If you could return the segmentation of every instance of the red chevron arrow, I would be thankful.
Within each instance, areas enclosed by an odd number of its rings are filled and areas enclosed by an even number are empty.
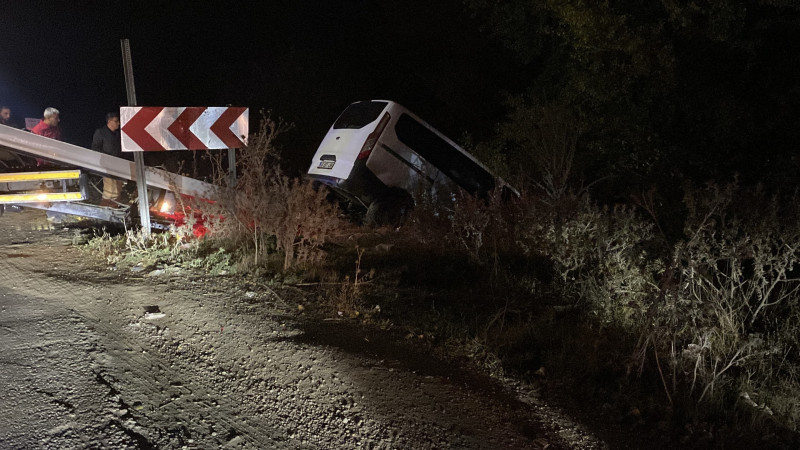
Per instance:
[[[205,107],[187,107],[175,120],[167,129],[189,150],[198,150],[207,149],[207,146],[194,134],[190,130],[191,125],[198,119],[207,108]]]
[[[165,107],[142,107],[125,125],[122,129],[142,150],[149,151],[163,151],[166,149],[155,139],[145,129]]]
[[[244,107],[229,107],[209,129],[226,145],[230,148],[242,147],[244,143],[242,139],[234,134],[230,129],[231,125],[248,109]]]

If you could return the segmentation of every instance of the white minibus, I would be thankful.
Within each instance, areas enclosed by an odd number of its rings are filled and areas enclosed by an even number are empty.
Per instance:
[[[353,103],[342,112],[323,139],[313,158],[308,174],[313,179],[328,186],[349,201],[366,209],[365,222],[369,222],[382,213],[395,216],[405,208],[413,206],[414,196],[426,191],[438,197],[445,193],[449,196],[459,188],[475,196],[485,197],[499,184],[516,193],[467,152],[401,105],[389,100],[372,100]]]

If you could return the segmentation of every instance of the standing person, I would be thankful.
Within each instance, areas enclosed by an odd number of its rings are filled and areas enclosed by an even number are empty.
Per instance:
[[[61,130],[59,126],[60,118],[60,112],[55,108],[49,107],[45,109],[43,116],[44,117],[31,131],[35,134],[57,140],[61,140]],[[50,166],[52,164],[40,158],[36,158],[37,166]]]
[[[0,125],[4,125],[9,126],[15,128],[19,128],[18,124],[17,124],[11,120],[11,111],[10,107],[4,105],[0,105]]]
[[[106,113],[106,125],[97,129],[94,133],[91,148],[93,150],[117,157],[122,157],[120,130],[120,121],[119,114],[115,112]],[[100,203],[101,206],[116,206],[124,183],[120,180],[108,177],[103,177],[103,190],[102,199]]]
[[[20,163],[24,165],[24,160],[18,155],[5,149],[0,149],[0,167],[8,167],[10,164],[15,165]],[[14,128],[19,128],[19,126],[11,120],[11,111],[10,107],[4,105],[0,105],[0,125],[5,125]],[[2,213],[2,208],[0,205],[0,213]]]
[[[60,118],[60,112],[55,108],[49,107],[44,110],[43,118],[31,131],[35,134],[54,139],[61,140],[61,130],[59,126]]]
[[[60,113],[55,107],[49,107],[44,110],[43,118],[30,132],[42,136],[57,140],[61,140],[61,130],[59,126],[60,118]],[[48,222],[56,224],[62,222],[66,216],[63,213],[47,210],[46,214]],[[40,158],[36,158],[36,164],[40,167],[45,167],[54,166],[55,164]]]

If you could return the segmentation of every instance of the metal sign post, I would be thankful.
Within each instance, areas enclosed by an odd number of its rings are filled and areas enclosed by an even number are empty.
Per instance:
[[[229,187],[233,189],[236,185],[237,176],[236,167],[236,163],[235,148],[228,148],[228,154],[229,176]]]
[[[145,236],[149,236],[151,225],[150,221],[149,202],[145,175],[144,154],[140,150],[134,153],[134,158],[138,196],[139,210],[142,232]],[[136,106],[137,103],[135,91],[129,40],[123,38],[121,41],[124,71],[128,101],[129,106]]]

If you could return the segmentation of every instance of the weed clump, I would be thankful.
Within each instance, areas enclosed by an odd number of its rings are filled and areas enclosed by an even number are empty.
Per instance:
[[[171,226],[165,231],[146,234],[136,230],[128,230],[120,234],[113,234],[104,230],[88,241],[87,246],[90,251],[104,259],[108,264],[121,268],[129,268],[138,267],[142,270],[160,267],[170,267],[203,270],[211,274],[228,274],[236,272],[234,255],[224,249],[212,245],[208,242],[194,238],[192,223],[178,226]]]
[[[282,255],[280,267],[283,271],[312,265],[321,261],[324,256],[322,246],[331,234],[343,226],[338,219],[337,207],[326,200],[326,192],[315,187],[311,182],[292,178],[282,172],[275,139],[291,127],[282,121],[272,120],[267,114],[262,121],[259,132],[250,137],[249,143],[237,153],[237,179],[234,185],[230,185],[220,157],[216,159],[217,184],[228,187],[220,190],[215,205],[204,207],[205,219],[209,225],[209,238],[228,248],[236,248],[242,256],[240,263],[242,268],[249,269],[267,265]]]

